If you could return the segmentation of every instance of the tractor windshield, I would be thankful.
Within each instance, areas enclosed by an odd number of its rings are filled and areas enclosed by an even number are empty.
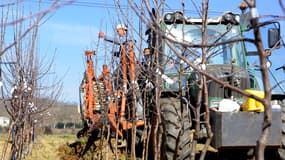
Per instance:
[[[206,49],[207,64],[228,64],[238,66],[245,69],[245,63],[244,50],[242,42],[225,43],[223,45],[222,42],[229,40],[233,40],[241,37],[239,26],[233,25],[216,24],[212,25],[210,23],[207,27],[206,36],[207,45],[210,45]],[[201,62],[202,53],[202,49],[197,46],[202,44],[202,34],[201,30],[202,26],[197,24],[193,25],[187,24],[172,24],[166,26],[166,33],[167,37],[171,38],[178,42],[188,43],[190,47],[183,47],[178,43],[173,45],[177,51],[184,56],[191,62],[195,64]],[[176,65],[174,64],[179,64],[181,60],[173,57],[177,57],[174,52],[168,45],[165,45],[166,60],[167,66],[168,69],[170,64]],[[221,45],[215,45],[219,43]]]

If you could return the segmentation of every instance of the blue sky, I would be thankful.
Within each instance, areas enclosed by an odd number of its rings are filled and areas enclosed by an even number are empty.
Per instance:
[[[78,88],[83,76],[85,66],[84,51],[87,49],[97,49],[98,38],[97,37],[99,30],[105,31],[112,35],[113,31],[111,29],[115,23],[123,19],[124,18],[118,16],[117,12],[113,7],[114,0],[78,0],[77,3],[61,8],[54,12],[48,20],[40,28],[40,47],[41,52],[49,53],[53,54],[56,49],[56,59],[54,63],[54,69],[58,77],[62,78],[64,86],[63,87],[63,93],[60,100],[68,102],[73,102],[78,103]],[[233,11],[239,13],[238,5],[242,1],[238,0],[212,0],[210,3],[210,10],[211,14],[216,16],[220,13],[227,11]],[[280,8],[277,0],[273,0],[271,1],[258,1],[257,6],[258,10],[261,15],[265,14],[284,15]],[[281,61],[285,60],[284,48],[275,52],[272,57],[273,69],[285,63]],[[168,0],[166,2],[170,8],[179,9],[179,1],[172,1]],[[192,6],[186,9],[191,11],[195,11],[195,7],[187,1],[186,6]],[[285,79],[285,74],[279,71],[275,73],[281,79]],[[99,50],[102,47],[103,43],[100,42]],[[197,0],[196,1],[199,7],[201,2]],[[134,19],[135,15],[130,15],[130,17]],[[282,28],[282,36],[285,33]],[[50,2],[47,0],[43,0],[43,2]],[[37,4],[35,3],[31,1],[31,3]]]

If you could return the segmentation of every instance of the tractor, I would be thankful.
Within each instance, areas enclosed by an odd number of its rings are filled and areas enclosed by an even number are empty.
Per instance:
[[[250,22],[250,15],[244,11],[240,14],[235,14],[231,12],[227,12],[220,16],[207,19],[206,40],[204,47],[206,63],[202,65],[202,33],[201,29],[203,23],[201,18],[188,18],[179,11],[164,14],[158,25],[150,26],[146,32],[148,45],[144,50],[144,61],[139,63],[135,60],[134,47],[122,44],[120,54],[120,66],[111,74],[107,65],[103,65],[101,75],[95,77],[92,59],[93,51],[86,51],[87,63],[87,68],[80,88],[84,98],[81,108],[82,118],[85,126],[78,134],[78,138],[88,132],[97,136],[105,122],[109,124],[112,132],[120,139],[126,139],[130,137],[131,141],[127,142],[127,148],[131,150],[134,145],[138,156],[144,145],[143,140],[146,136],[145,132],[147,125],[152,124],[147,148],[153,150],[157,146],[151,146],[151,144],[159,146],[160,158],[168,160],[175,159],[191,159],[194,139],[199,144],[205,144],[208,136],[206,122],[207,118],[206,114],[209,114],[209,121],[213,134],[212,140],[210,145],[211,153],[206,155],[206,159],[249,159],[254,157],[254,148],[262,130],[262,123],[264,115],[264,105],[252,98],[246,97],[240,93],[228,88],[212,79],[213,78],[262,98],[264,94],[262,90],[262,86],[259,82],[254,69],[250,67],[248,60],[253,56],[258,56],[257,52],[248,51],[244,34],[251,31]],[[280,94],[272,94],[271,102],[278,108],[272,112],[272,122],[265,157],[269,159],[285,159],[284,148],[285,132],[281,130],[285,123],[281,120],[284,95]],[[280,26],[278,22],[261,23],[260,26],[273,25],[268,30],[268,50],[280,45]],[[197,69],[212,77],[206,79],[207,99],[203,94],[199,94],[201,79],[201,73]],[[148,160],[156,153],[149,151]],[[197,111],[196,105],[201,103],[201,107]],[[199,134],[194,134],[198,126]],[[206,113],[205,107],[208,107],[209,113]],[[200,150],[196,148],[194,154]]]
[[[207,104],[205,104],[205,99],[204,94],[199,98],[198,94],[201,80],[201,73],[194,68],[195,66],[206,73],[217,79],[221,80],[225,83],[260,97],[264,97],[264,93],[256,72],[256,67],[249,66],[249,59],[259,54],[255,51],[248,51],[246,40],[241,40],[233,41],[236,39],[243,39],[247,32],[251,32],[250,21],[250,16],[243,7],[241,14],[235,14],[231,12],[227,12],[218,17],[207,19],[206,40],[205,48],[206,52],[206,61],[205,65],[201,65],[202,50],[202,18],[186,18],[182,12],[178,11],[167,13],[163,16],[160,25],[152,27],[147,31],[149,46],[145,49],[146,65],[151,68],[155,68],[157,74],[162,79],[160,97],[161,128],[162,142],[161,147],[162,159],[190,159],[193,140],[196,138],[198,143],[205,144],[207,136],[206,119],[204,107],[208,107],[210,112],[209,119],[213,134],[211,145],[215,150],[216,153],[210,155],[209,159],[249,159],[254,157],[256,143],[261,133],[264,114],[264,107],[260,102],[256,101],[226,87],[222,84],[218,83],[207,77]],[[281,121],[282,110],[284,103],[282,102],[285,97],[284,94],[272,94],[271,101],[272,104],[277,104],[277,108],[274,108],[272,114],[272,121],[265,155],[266,159],[285,159],[284,152],[284,121]],[[280,26],[278,22],[260,22],[259,26],[268,28],[268,50],[272,50],[273,47],[278,48],[280,44]],[[197,136],[193,133],[199,127],[200,132]],[[201,103],[202,107],[197,111],[196,105]],[[190,67],[189,63],[195,65]]]

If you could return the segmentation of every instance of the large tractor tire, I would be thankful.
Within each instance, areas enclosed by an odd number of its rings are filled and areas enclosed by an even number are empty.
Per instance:
[[[159,132],[162,134],[162,138],[161,151],[162,159],[167,160],[185,160],[190,159],[191,155],[191,146],[193,138],[193,135],[191,131],[191,121],[190,114],[189,110],[185,104],[181,104],[180,99],[174,98],[162,98],[161,101],[161,111],[162,127]]]
[[[285,160],[285,103],[282,103],[281,106],[281,133],[282,131],[281,136],[281,148],[279,149],[278,150],[280,158],[280,159]]]

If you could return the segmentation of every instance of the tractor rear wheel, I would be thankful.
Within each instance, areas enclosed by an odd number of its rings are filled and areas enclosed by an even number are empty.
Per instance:
[[[191,129],[191,121],[190,114],[189,110],[185,104],[181,104],[180,99],[174,98],[164,98],[160,100],[161,104],[161,111],[162,127],[159,132],[162,134],[162,138],[161,151],[162,159],[168,160],[172,160],[174,159],[179,160],[183,160],[190,159],[191,155],[191,147],[193,136]]]

